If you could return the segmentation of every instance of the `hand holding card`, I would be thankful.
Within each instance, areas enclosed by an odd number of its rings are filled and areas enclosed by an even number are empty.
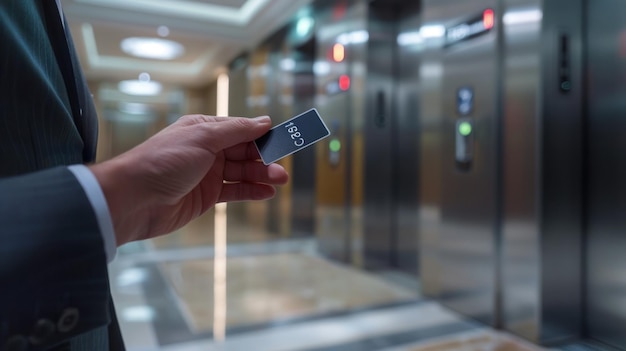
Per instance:
[[[322,119],[316,109],[313,108],[282,123],[274,127],[264,135],[255,141],[255,145],[257,148],[264,164],[268,165],[305,148],[329,136],[330,132]]]

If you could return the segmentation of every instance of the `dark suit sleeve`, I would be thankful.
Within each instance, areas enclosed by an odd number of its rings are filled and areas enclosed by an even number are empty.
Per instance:
[[[82,188],[72,173],[63,166],[16,177],[0,179],[0,350],[10,338],[23,337],[43,349],[95,328],[109,324],[109,292],[106,260],[103,243],[94,212]]]

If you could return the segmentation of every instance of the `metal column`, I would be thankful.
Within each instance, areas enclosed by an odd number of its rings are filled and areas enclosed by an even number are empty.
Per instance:
[[[586,37],[589,81],[587,130],[589,144],[587,171],[589,183],[588,192],[587,285],[587,318],[586,329],[590,337],[620,348],[626,348],[626,151],[626,139],[624,133],[626,126],[626,21],[624,16],[626,5],[623,1],[594,0],[587,1],[588,33]]]

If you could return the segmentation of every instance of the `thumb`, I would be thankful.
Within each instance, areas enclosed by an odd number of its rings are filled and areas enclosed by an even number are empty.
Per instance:
[[[260,116],[262,117],[250,118],[234,117],[222,118],[216,121],[201,123],[207,129],[208,139],[207,137],[208,147],[214,152],[218,152],[236,145],[252,141],[264,135],[271,127],[271,119],[267,116]]]

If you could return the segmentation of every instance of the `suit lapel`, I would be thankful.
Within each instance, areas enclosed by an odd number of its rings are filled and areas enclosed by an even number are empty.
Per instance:
[[[83,150],[83,160],[86,162],[91,162],[95,159],[97,139],[97,117],[92,98],[82,73],[73,43],[70,31],[65,29],[55,0],[40,0],[43,6],[43,16],[46,24],[48,36],[54,50],[57,62],[62,73],[68,96],[70,101],[73,119],[75,124],[81,135],[85,146]]]

